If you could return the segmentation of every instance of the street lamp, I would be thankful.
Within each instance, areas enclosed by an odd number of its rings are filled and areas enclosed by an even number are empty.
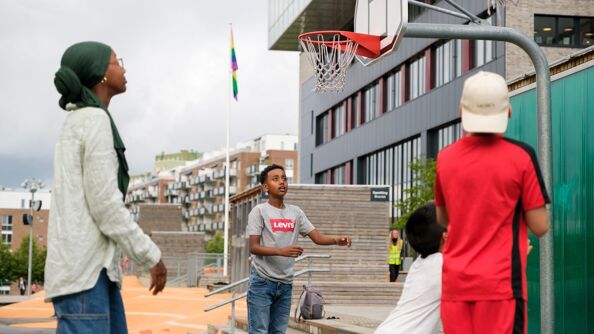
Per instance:
[[[32,256],[33,234],[33,226],[34,218],[33,220],[34,208],[37,212],[41,207],[41,203],[39,200],[39,204],[36,204],[34,200],[34,195],[36,191],[45,187],[45,184],[40,180],[33,178],[29,179],[26,179],[21,185],[23,188],[28,189],[31,193],[30,211],[31,217],[29,224],[30,233],[29,236],[28,268],[27,291],[27,295],[31,296],[32,262]]]

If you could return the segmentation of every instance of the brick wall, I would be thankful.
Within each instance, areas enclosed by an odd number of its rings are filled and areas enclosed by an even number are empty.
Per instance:
[[[141,204],[138,206],[139,212],[139,216],[138,223],[145,233],[150,234],[157,231],[182,231],[182,212],[180,206],[176,204]]]
[[[21,242],[24,237],[29,235],[29,226],[23,224],[22,215],[30,213],[29,209],[0,209],[0,224],[3,216],[12,216],[12,240],[11,249],[14,251],[20,247]],[[41,210],[38,212],[34,212],[34,217],[33,232],[34,238],[39,245],[46,246],[47,244],[47,226],[48,224],[49,210]]]
[[[594,16],[594,3],[590,0],[544,0],[538,1],[524,0],[520,0],[518,6],[508,5],[506,12],[506,26],[513,28],[520,31],[530,37],[534,35],[534,14],[566,15],[569,16]],[[506,79],[512,79],[534,69],[531,61],[525,52],[518,47],[506,42]],[[549,63],[551,63],[579,50],[574,48],[542,47]]]

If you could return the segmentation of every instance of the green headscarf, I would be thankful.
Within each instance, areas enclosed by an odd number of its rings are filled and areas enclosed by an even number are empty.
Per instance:
[[[118,174],[118,187],[125,198],[129,182],[128,166],[125,156],[125,147],[114,122],[109,112],[103,103],[90,89],[103,80],[109,64],[112,51],[111,47],[98,42],[82,42],[73,45],[66,50],[62,56],[60,69],[55,73],[54,83],[58,91],[61,95],[59,102],[60,107],[66,110],[67,104],[74,104],[79,107],[96,107],[105,110],[110,120],[115,151],[116,151],[119,165]]]

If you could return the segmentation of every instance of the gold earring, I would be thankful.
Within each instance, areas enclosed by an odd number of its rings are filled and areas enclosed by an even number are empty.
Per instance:
[[[101,81],[100,83],[103,84],[107,81],[107,79],[105,76]]]

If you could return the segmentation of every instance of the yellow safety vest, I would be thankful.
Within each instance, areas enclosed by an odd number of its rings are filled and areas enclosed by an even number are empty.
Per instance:
[[[388,260],[388,264],[400,265],[401,263],[401,255],[402,243],[402,239],[399,238],[397,245],[392,245],[394,244],[390,243],[389,254]]]

